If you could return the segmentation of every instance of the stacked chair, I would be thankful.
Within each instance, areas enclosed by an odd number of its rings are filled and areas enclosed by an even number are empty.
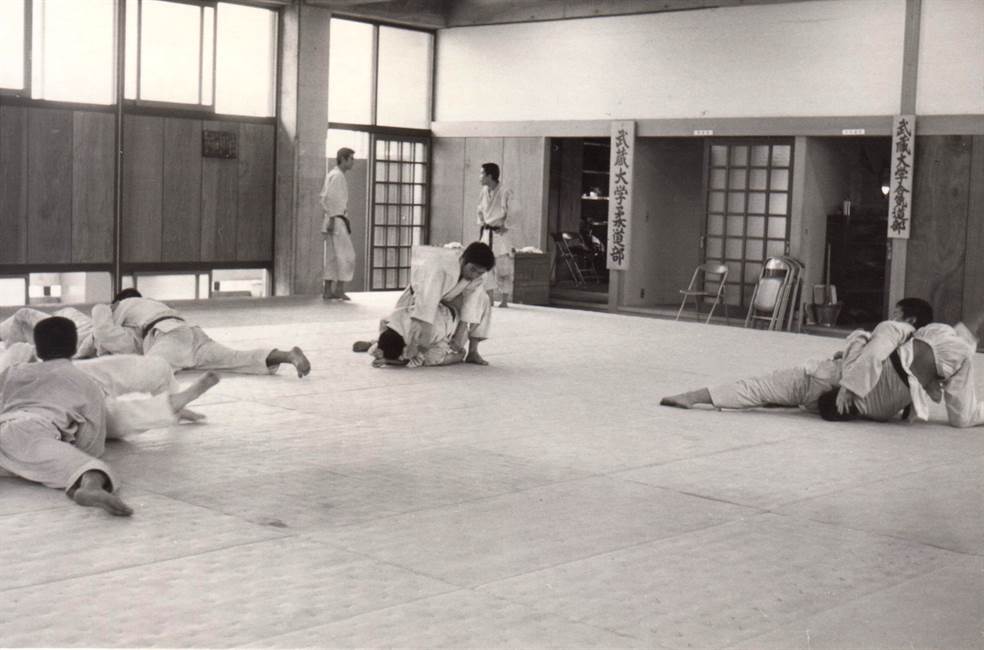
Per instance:
[[[794,318],[798,312],[797,306],[800,299],[802,278],[804,269],[803,264],[794,258],[784,256],[768,258],[763,266],[751,298],[745,322],[745,327],[758,327],[763,325],[765,329],[792,331],[795,319],[798,332],[801,328],[801,320]]]

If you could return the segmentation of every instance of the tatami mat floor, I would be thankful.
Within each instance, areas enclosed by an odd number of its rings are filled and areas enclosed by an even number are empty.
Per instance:
[[[303,298],[186,305],[184,311],[220,341],[242,348],[301,345],[315,369],[301,381],[287,367],[274,377],[228,376],[198,403],[207,423],[172,427],[109,446],[107,458],[122,475],[122,497],[137,510],[130,520],[75,506],[59,492],[12,479],[0,479],[0,646],[334,647],[984,648],[984,429],[957,430],[942,424],[832,424],[793,409],[731,413],[658,407],[660,396],[831,354],[837,339],[519,305],[494,312],[494,338],[482,345],[489,368],[372,369],[365,354],[351,353],[351,341],[372,335],[395,294],[355,294],[351,305]]]

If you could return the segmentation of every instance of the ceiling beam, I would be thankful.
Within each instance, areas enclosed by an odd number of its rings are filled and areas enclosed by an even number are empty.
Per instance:
[[[304,0],[308,4],[318,6],[348,16],[432,29],[447,27],[448,0]]]
[[[542,21],[649,13],[685,11],[716,8],[812,1],[808,0],[460,0],[449,3],[447,26],[452,27]]]

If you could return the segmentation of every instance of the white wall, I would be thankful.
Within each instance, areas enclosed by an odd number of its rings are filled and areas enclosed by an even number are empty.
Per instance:
[[[519,24],[441,29],[437,46],[436,117],[439,121],[570,120],[591,119],[848,115],[890,115],[898,112],[901,85],[905,0],[828,0],[822,1]],[[931,5],[955,0],[926,0]]]
[[[917,98],[917,114],[984,114],[984,0],[923,0],[918,67]]]

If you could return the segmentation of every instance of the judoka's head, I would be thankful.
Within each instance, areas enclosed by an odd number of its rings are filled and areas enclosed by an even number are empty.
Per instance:
[[[114,306],[125,299],[138,297],[142,297],[142,295],[137,289],[133,288],[127,288],[120,291],[114,298],[112,303]]]
[[[974,347],[957,333],[952,326],[938,323],[932,323],[916,331],[912,345],[913,355],[910,370],[933,401],[941,401],[944,384],[969,362],[975,351]]]
[[[350,171],[354,164],[354,150],[347,147],[342,147],[337,151],[336,160],[337,166],[344,172]]]
[[[403,362],[401,358],[405,348],[405,341],[403,337],[393,329],[386,327],[380,334],[377,344],[377,351],[384,361],[395,364]]]
[[[924,327],[929,324],[934,320],[934,314],[932,306],[925,300],[918,298],[902,298],[896,305],[893,314],[893,320],[901,322],[906,322],[912,325],[917,329]]]
[[[461,277],[467,280],[473,280],[495,267],[495,257],[490,247],[486,244],[482,242],[472,242],[464,251],[461,257]]]
[[[847,421],[856,419],[859,415],[857,407],[852,404],[847,413],[839,413],[835,402],[840,388],[834,388],[822,394],[818,400],[818,407],[820,416],[825,420],[830,421]]]
[[[480,183],[484,186],[491,186],[493,187],[498,184],[500,176],[500,168],[496,163],[489,162],[481,164],[481,170]]]
[[[75,354],[77,347],[77,328],[72,320],[62,317],[54,316],[42,320],[34,326],[34,340],[37,357],[43,361],[55,359],[69,359]]]

